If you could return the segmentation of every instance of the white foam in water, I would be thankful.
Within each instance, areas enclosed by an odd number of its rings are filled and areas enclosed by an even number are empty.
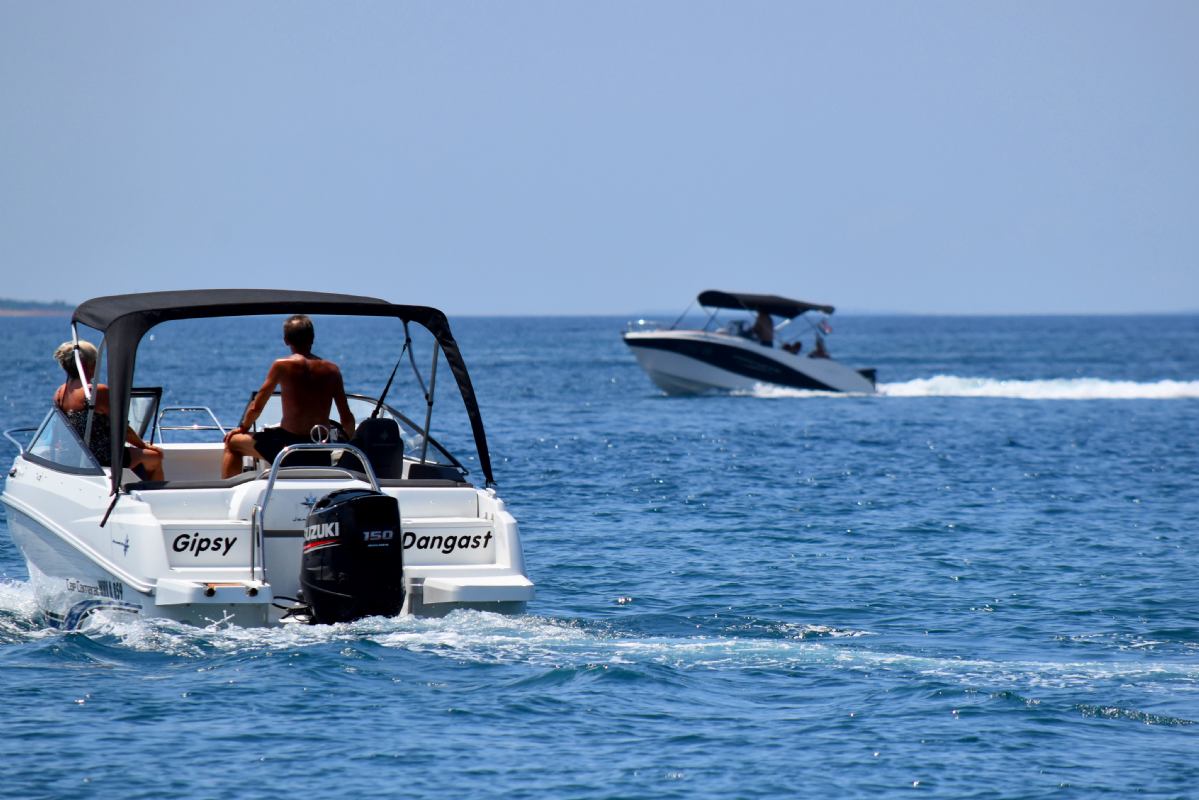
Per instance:
[[[27,582],[8,580],[1,580],[0,585],[0,612],[7,612],[16,618],[31,619],[36,613],[36,603],[31,585]]]
[[[26,581],[3,580],[0,584],[0,610],[7,611],[24,616],[31,616],[36,610],[36,605],[31,585]]]
[[[457,611],[444,618],[369,618],[352,623],[316,626],[294,625],[265,629],[221,625],[198,628],[165,620],[93,615],[84,629],[88,636],[112,637],[130,649],[205,660],[216,654],[248,654],[369,641],[385,647],[461,662],[526,665],[545,668],[633,668],[651,665],[683,670],[829,669],[871,673],[888,672],[952,680],[971,685],[1025,688],[1089,686],[1100,680],[1199,680],[1199,667],[1189,663],[1153,662],[1011,662],[911,654],[839,644],[831,639],[869,635],[865,632],[796,624],[782,626],[789,634],[783,638],[721,635],[675,636],[646,636],[587,626],[575,621],[532,616],[513,617],[477,611]],[[0,609],[20,617],[32,612],[32,593],[26,584],[1,582]],[[55,629],[13,630],[7,635],[26,638],[63,635]],[[830,632],[837,634],[814,642],[805,637]]]
[[[880,392],[888,396],[918,397],[923,396],[1012,398],[1036,400],[1156,399],[1174,399],[1199,398],[1199,381],[1183,381],[1165,380],[1154,382],[1115,381],[1093,378],[1032,380],[1001,380],[940,375],[925,379],[917,379],[901,383],[880,385]]]
[[[523,666],[533,676],[549,672],[622,671],[654,678],[651,669],[680,673],[733,673],[765,670],[809,674],[851,674],[875,681],[911,684],[932,680],[989,692],[1004,691],[1033,696],[1043,691],[1081,689],[1089,691],[1114,682],[1160,693],[1191,691],[1199,679],[1199,666],[1188,660],[1137,660],[1037,661],[958,657],[949,652],[931,655],[846,643],[844,639],[870,638],[869,632],[793,623],[774,628],[785,636],[740,636],[723,633],[690,636],[639,634],[573,620],[530,616],[509,617],[485,612],[457,611],[445,618],[371,618],[348,624],[251,629],[225,625],[199,628],[159,619],[92,616],[83,633],[134,651],[163,654],[192,661],[200,672],[224,668],[226,656],[256,657],[320,648],[327,662],[352,673],[358,667],[343,658],[365,641],[418,659],[416,670],[427,662],[429,676],[438,675],[438,662]],[[65,636],[60,630],[20,624],[26,612],[32,612],[32,592],[18,584],[0,582],[0,627],[0,641],[30,641]],[[1156,715],[1132,708],[1100,703],[1076,707],[1086,716],[1132,720],[1147,724],[1194,725],[1194,719]]]
[[[1187,682],[1199,677],[1199,668],[1190,663],[1154,662],[1107,662],[1000,661],[943,656],[927,656],[843,645],[830,639],[868,636],[867,632],[798,624],[784,626],[790,633],[784,638],[719,635],[700,635],[691,637],[640,635],[584,627],[574,622],[533,616],[510,617],[482,612],[455,612],[448,617],[434,620],[372,620],[376,633],[359,632],[381,645],[474,663],[518,663],[554,668],[666,666],[682,670],[721,670],[827,668],[871,673],[884,671],[954,680],[968,684],[1042,688],[1093,685],[1096,681],[1115,679],[1134,681],[1182,676]],[[809,634],[835,631],[837,636],[816,641],[804,640]]]
[[[880,395],[891,397],[975,397],[1038,400],[1116,400],[1149,399],[1154,400],[1199,398],[1199,381],[1185,381],[1165,380],[1153,382],[1117,381],[1089,378],[1030,380],[1003,380],[990,378],[939,375],[898,383],[879,383],[878,390]],[[818,392],[759,384],[749,394],[756,397],[769,398],[835,396],[854,396],[825,392]]]

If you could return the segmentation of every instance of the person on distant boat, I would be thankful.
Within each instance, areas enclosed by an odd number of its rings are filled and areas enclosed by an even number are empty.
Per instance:
[[[763,346],[769,347],[773,347],[774,329],[773,322],[770,314],[760,310],[754,324],[752,331],[753,337],[759,341]]]
[[[66,374],[66,382],[55,391],[54,402],[83,441],[87,433],[88,411],[83,381],[91,382],[97,362],[97,348],[88,341],[79,341],[78,349],[84,375],[81,381],[75,358],[75,343],[69,340],[60,345],[54,353],[54,357]],[[88,448],[101,466],[112,467],[109,388],[104,384],[95,384],[92,388],[94,403]],[[121,466],[133,469],[142,477],[149,480],[164,480],[162,450],[143,441],[132,428],[127,428]]]
[[[809,355],[810,358],[830,358],[830,353],[826,350],[823,338],[817,333],[815,345],[813,351]]]
[[[221,477],[228,478],[241,472],[243,456],[250,456],[270,462],[288,445],[312,442],[311,430],[316,426],[330,426],[329,411],[332,404],[336,404],[341,426],[347,438],[354,434],[355,422],[347,401],[341,373],[337,364],[311,353],[315,335],[312,320],[304,315],[294,315],[283,324],[283,340],[292,350],[292,355],[275,360],[240,424],[226,435]],[[277,386],[281,389],[282,417],[280,426],[266,428],[252,435],[247,432],[262,412]]]

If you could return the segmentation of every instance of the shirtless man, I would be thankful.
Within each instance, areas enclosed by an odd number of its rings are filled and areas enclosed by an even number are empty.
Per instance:
[[[243,456],[252,456],[270,463],[283,448],[291,444],[312,442],[311,429],[316,425],[329,425],[328,416],[331,404],[336,404],[341,424],[348,437],[354,434],[355,421],[348,404],[340,371],[335,363],[322,359],[311,352],[314,336],[313,322],[306,315],[296,315],[289,318],[283,325],[283,341],[292,349],[292,355],[275,361],[240,424],[226,435],[221,477],[228,478],[241,472]],[[282,418],[280,427],[267,428],[252,435],[247,432],[263,410],[277,386],[281,388]]]
[[[771,315],[764,311],[759,311],[752,330],[755,338],[764,346],[769,347],[773,347],[773,341],[774,329]]]

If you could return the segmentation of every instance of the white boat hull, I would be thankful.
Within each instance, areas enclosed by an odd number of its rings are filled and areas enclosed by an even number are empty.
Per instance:
[[[62,403],[50,409],[40,426],[3,432],[20,450],[1,493],[12,537],[24,555],[38,605],[51,620],[73,628],[100,610],[207,624],[263,625],[298,618],[340,620],[375,612],[439,615],[461,607],[518,613],[533,596],[533,585],[526,576],[517,524],[496,494],[481,413],[462,358],[443,312],[426,306],[392,304],[375,297],[288,290],[210,289],[96,297],[77,306],[71,322],[73,346],[55,354],[69,374],[82,381],[89,410],[81,427]],[[297,424],[337,417],[355,438],[334,438],[335,423],[311,425],[311,442],[289,444],[261,469],[262,457],[242,456],[243,472],[227,462],[223,438],[228,430],[206,405],[160,408],[163,386],[133,387],[135,355],[147,332],[160,322],[286,313],[392,318],[404,330],[402,352],[413,356],[410,322],[427,331],[434,359],[428,385],[410,358],[427,400],[424,429],[379,398],[343,394],[339,386],[327,409],[312,406],[314,393],[285,414],[282,393],[258,392],[240,419],[264,427],[296,413]],[[447,363],[468,417],[485,489],[466,482],[467,469],[430,435],[437,363]],[[141,478],[120,466],[136,434],[162,454]],[[107,409],[94,374],[96,348],[78,339],[80,323],[100,332],[107,376]],[[213,424],[161,424],[168,411],[173,415],[206,412]],[[360,520],[350,503],[364,496],[382,512]],[[324,520],[326,510],[344,503],[345,516]],[[299,340],[291,343],[292,352],[313,358]],[[98,442],[96,425],[108,427],[109,441]],[[186,441],[205,431],[213,435],[209,442]],[[33,431],[26,444],[11,434]]]
[[[200,626],[224,622],[247,626],[263,626],[271,623],[273,596],[268,586],[259,581],[214,588],[210,597],[203,582],[161,580],[148,582],[128,573],[97,553],[79,537],[57,527],[51,522],[19,510],[21,504],[6,496],[7,521],[11,536],[24,555],[37,607],[50,623],[69,630],[79,628],[95,613],[165,618]]]
[[[767,384],[814,391],[872,394],[876,391],[871,371],[861,372],[828,358],[814,358],[764,346],[753,340],[720,333],[689,330],[667,331],[627,332],[624,339],[651,380],[667,394],[680,395],[750,390],[758,385]]]
[[[361,481],[342,478],[280,480],[265,514],[257,559],[251,551],[251,511],[264,492],[265,479],[235,482],[227,487],[137,490],[122,495],[104,527],[99,526],[110,501],[107,477],[70,475],[18,456],[2,495],[11,536],[25,557],[37,605],[51,623],[75,629],[97,612],[164,618],[201,626],[224,623],[250,627],[277,624],[300,593],[299,578],[306,514],[315,500],[334,490],[369,486]],[[404,612],[436,617],[458,608],[472,608],[520,614],[534,594],[533,584],[526,578],[517,524],[493,490],[466,485],[433,486],[399,480],[381,490],[399,499],[404,553],[403,581],[406,591]]]

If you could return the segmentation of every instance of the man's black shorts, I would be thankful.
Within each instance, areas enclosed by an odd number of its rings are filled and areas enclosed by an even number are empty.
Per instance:
[[[266,427],[261,431],[253,434],[255,450],[270,464],[282,449],[288,445],[304,443],[311,443],[311,437],[298,435],[284,429],[280,426]]]

